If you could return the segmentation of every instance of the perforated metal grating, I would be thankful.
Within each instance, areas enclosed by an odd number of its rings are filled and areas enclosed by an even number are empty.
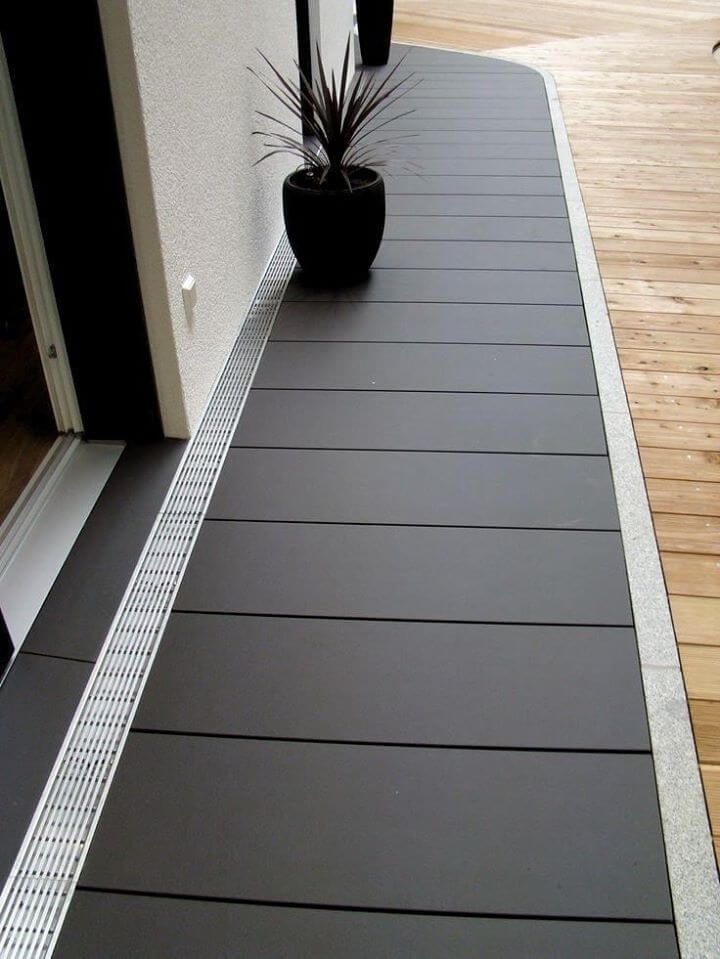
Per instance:
[[[58,756],[0,900],[0,957],[11,959],[47,956],[52,952],[165,625],[193,545],[295,262],[286,237],[282,238],[261,281],[240,334],[214,390],[199,427],[186,452],[143,551]]]

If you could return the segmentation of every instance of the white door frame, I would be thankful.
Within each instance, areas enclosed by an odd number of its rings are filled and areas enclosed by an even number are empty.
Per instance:
[[[81,432],[83,427],[50,273],[9,72],[3,45],[0,38],[0,177],[30,313],[57,427],[60,432]]]

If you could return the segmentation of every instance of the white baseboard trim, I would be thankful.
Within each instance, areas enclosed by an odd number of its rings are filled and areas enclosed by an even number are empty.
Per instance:
[[[0,528],[0,606],[16,652],[25,638],[71,549],[120,456],[124,447],[114,443],[87,443],[74,436],[60,436]]]

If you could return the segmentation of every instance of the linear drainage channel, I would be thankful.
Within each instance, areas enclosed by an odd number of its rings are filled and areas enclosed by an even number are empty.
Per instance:
[[[266,342],[296,261],[284,235],[271,259],[254,298],[246,320],[216,386],[195,437],[189,445],[149,537],[72,722],[0,899],[0,955],[5,959],[24,959],[50,955],[57,938],[108,790],[185,567]]]

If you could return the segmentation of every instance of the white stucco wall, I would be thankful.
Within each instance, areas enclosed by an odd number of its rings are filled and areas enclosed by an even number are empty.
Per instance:
[[[293,60],[297,59],[295,0],[99,0],[137,257],[165,431],[168,436],[189,436],[197,425],[212,386],[228,354],[269,257],[282,231],[281,188],[282,178],[297,164],[291,158],[277,157],[253,169],[252,164],[262,153],[261,142],[249,134],[257,124],[252,111],[271,107],[269,96],[246,70],[248,64],[259,65],[256,47],[267,53],[276,65],[294,76]],[[196,278],[196,301],[189,315],[184,305],[180,284],[188,272]]]

